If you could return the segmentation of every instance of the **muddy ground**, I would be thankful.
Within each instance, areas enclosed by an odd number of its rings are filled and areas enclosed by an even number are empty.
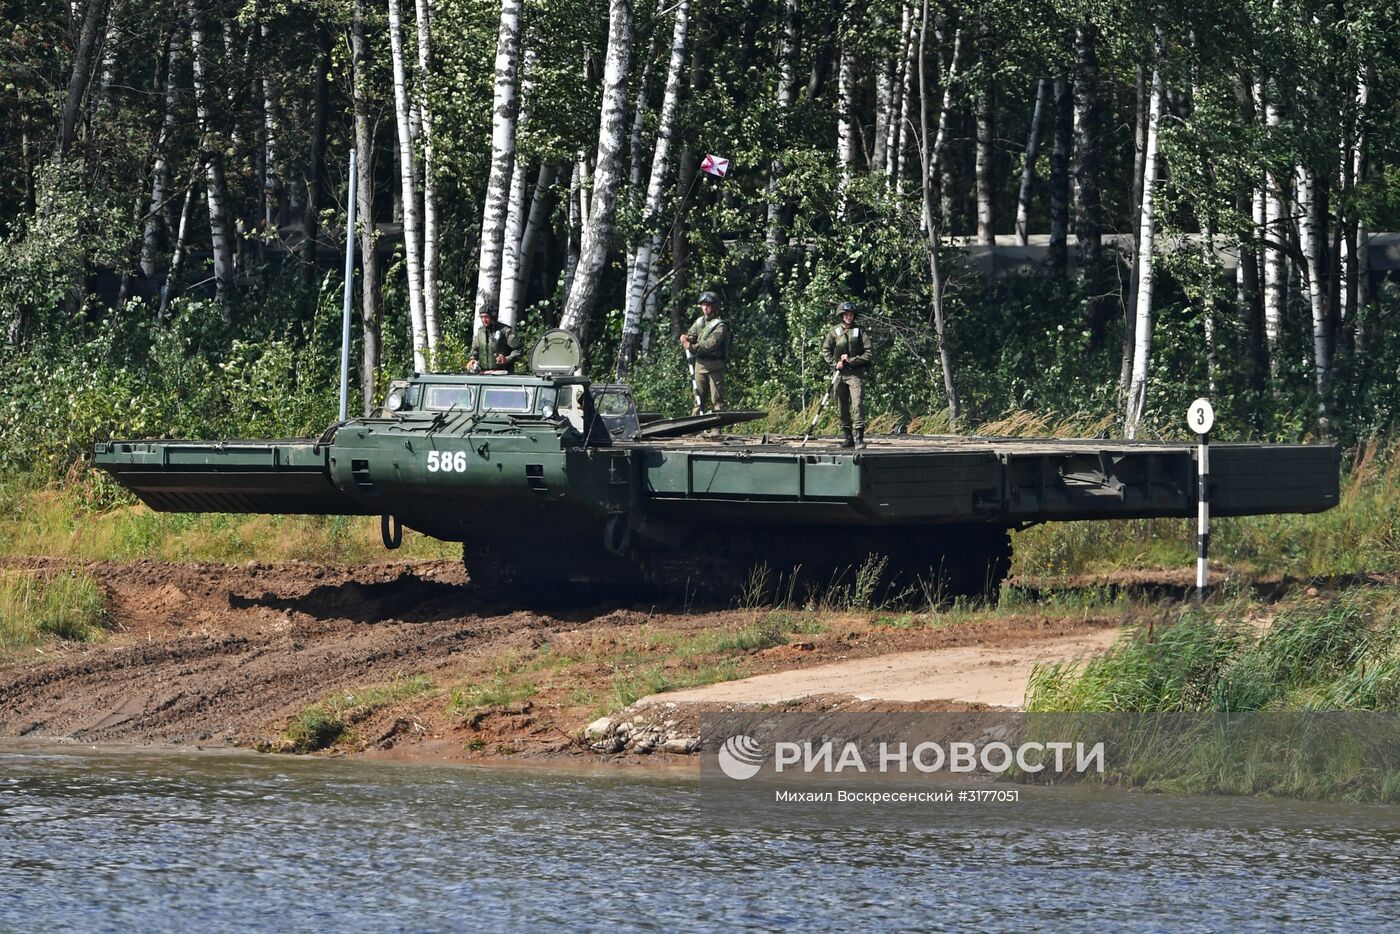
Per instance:
[[[944,625],[871,613],[778,614],[768,610],[697,609],[608,601],[552,611],[519,611],[478,600],[460,564],[453,562],[388,563],[347,568],[295,563],[234,566],[194,563],[75,563],[44,559],[9,559],[6,572],[47,574],[73,568],[95,576],[108,595],[111,633],[99,643],[53,643],[0,657],[0,736],[104,744],[167,744],[288,750],[287,729],[310,705],[421,674],[432,689],[382,706],[344,709],[345,729],[332,752],[456,760],[506,756],[545,757],[596,756],[583,737],[584,726],[628,700],[619,685],[693,682],[718,666],[730,677],[767,674],[880,655],[957,647],[1012,648],[1120,625],[1122,614],[975,616]],[[979,705],[948,696],[895,704],[846,697],[808,696],[801,708],[977,709]],[[791,627],[782,645],[706,649],[703,633],[776,625]],[[684,734],[705,703],[672,714],[674,733]],[[1155,583],[1167,589],[1181,585],[1169,576]]]

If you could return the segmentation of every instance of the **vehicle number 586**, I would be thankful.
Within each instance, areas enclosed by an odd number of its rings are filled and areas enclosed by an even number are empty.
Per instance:
[[[467,452],[459,450],[455,452],[447,451],[427,451],[427,471],[432,472],[464,472],[467,467]]]

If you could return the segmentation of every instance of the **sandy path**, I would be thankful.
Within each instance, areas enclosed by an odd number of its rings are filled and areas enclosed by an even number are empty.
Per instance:
[[[861,700],[901,701],[956,700],[1006,707],[1021,707],[1031,670],[1036,663],[1067,660],[1106,652],[1118,635],[1118,630],[1109,628],[1032,641],[1013,648],[970,646],[891,654],[763,675],[655,696],[639,703],[638,707],[650,702],[778,703],[819,694],[849,694]]]

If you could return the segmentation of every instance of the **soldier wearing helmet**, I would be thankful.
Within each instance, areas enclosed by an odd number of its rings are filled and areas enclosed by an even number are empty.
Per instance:
[[[696,301],[701,313],[680,340],[682,345],[694,358],[694,374],[700,406],[694,414],[704,411],[722,411],[725,370],[730,357],[731,338],[728,326],[719,318],[716,295],[705,290]]]
[[[847,301],[840,304],[836,310],[837,323],[828,333],[823,344],[823,357],[836,373],[835,390],[843,436],[842,448],[865,448],[865,420],[863,406],[863,387],[873,360],[871,343],[864,329],[856,324],[857,310],[854,303]]]

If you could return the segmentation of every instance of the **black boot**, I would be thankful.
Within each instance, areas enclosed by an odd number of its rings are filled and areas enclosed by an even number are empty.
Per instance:
[[[847,427],[843,427],[844,438],[839,446],[842,448],[854,448],[856,443],[853,437],[851,428]]]
[[[863,426],[855,430],[855,437],[854,446],[858,449],[863,449],[867,447],[865,439],[865,430]]]

